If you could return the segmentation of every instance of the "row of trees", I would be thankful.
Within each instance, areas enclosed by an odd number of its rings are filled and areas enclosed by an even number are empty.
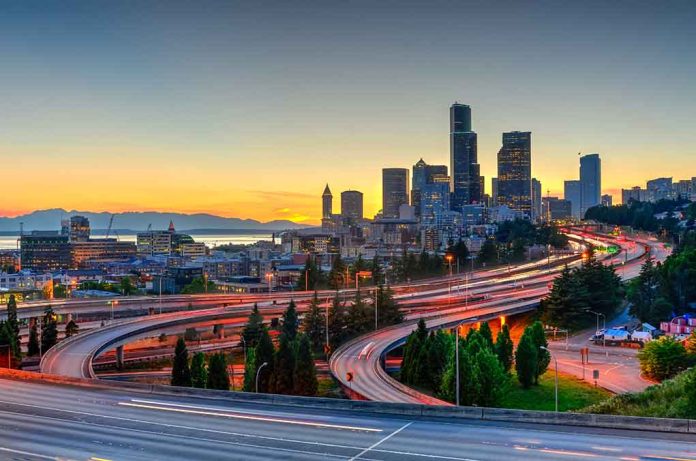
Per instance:
[[[687,368],[696,365],[696,331],[689,336],[685,345],[668,336],[662,337],[658,340],[649,342],[638,354],[641,370],[644,374],[659,381],[671,378]]]
[[[541,348],[547,346],[543,328],[540,322],[536,322],[527,328],[515,353],[507,324],[503,326],[494,340],[489,324],[484,322],[478,330],[472,328],[465,337],[459,339],[459,379],[460,403],[464,405],[495,406],[505,391],[510,382],[511,371],[514,363],[519,382],[526,388],[538,383],[539,376],[545,372],[551,359],[549,353]],[[456,398],[456,336],[442,331],[428,333],[425,323],[422,319],[416,329],[409,336],[405,345],[400,377],[402,382],[427,390],[446,400],[454,402]]]
[[[211,354],[206,365],[206,356],[201,352],[195,353],[189,362],[189,355],[184,338],[180,337],[176,344],[171,377],[171,385],[176,386],[213,389],[220,390],[229,390],[230,386],[227,359],[226,355],[223,352]]]
[[[263,322],[263,318],[256,305],[250,315],[249,320],[242,334],[247,348],[245,368],[244,390],[248,392],[256,391],[260,392],[311,396],[316,395],[318,384],[312,349],[312,343],[308,334],[298,332],[299,321],[294,301],[291,301],[282,317],[280,325],[280,332],[277,350],[267,329]],[[315,294],[315,301],[318,305]]]
[[[545,323],[564,328],[573,329],[585,327],[592,324],[593,318],[587,311],[597,312],[609,316],[616,312],[623,299],[623,287],[620,279],[611,266],[606,266],[595,259],[594,255],[591,250],[581,267],[573,268],[565,267],[559,276],[554,281],[551,291],[541,302],[542,319]]]
[[[664,231],[671,234],[675,232],[678,220],[675,216],[660,220],[655,218],[655,214],[667,212],[672,213],[690,202],[684,198],[677,200],[662,200],[655,202],[648,202],[632,201],[628,204],[616,205],[611,207],[597,206],[590,208],[586,211],[585,219],[620,226],[629,226],[635,229],[651,232]],[[696,219],[696,205],[692,204],[687,207],[687,219]]]

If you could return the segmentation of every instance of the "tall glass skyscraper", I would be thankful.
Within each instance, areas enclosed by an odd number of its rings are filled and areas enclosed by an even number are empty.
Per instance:
[[[564,183],[564,199],[571,203],[571,215],[575,218],[580,219],[585,215],[581,213],[582,201],[582,186],[581,181],[577,180],[566,180]]]
[[[503,144],[498,153],[498,175],[497,180],[498,190],[497,205],[505,205],[514,210],[522,212],[531,218],[533,216],[532,205],[531,149],[531,132],[522,132],[516,131],[503,133]]]
[[[383,183],[383,203],[382,214],[384,218],[399,218],[399,207],[404,204],[409,205],[409,170],[404,168],[384,168],[382,181]]]
[[[470,106],[456,103],[450,107],[450,166],[451,170],[450,189],[452,193],[452,210],[461,211],[463,205],[480,202],[481,198],[480,179],[480,167],[477,161],[477,134],[472,130]]]
[[[580,157],[580,180],[582,192],[580,211],[580,218],[584,217],[585,212],[590,208],[601,204],[601,161],[598,153],[594,153]]]

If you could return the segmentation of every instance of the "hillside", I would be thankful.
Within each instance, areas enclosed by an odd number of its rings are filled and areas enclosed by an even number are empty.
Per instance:
[[[696,419],[696,366],[673,378],[658,385],[652,386],[640,393],[618,395],[598,404],[585,408],[582,412],[587,413],[655,417]]]

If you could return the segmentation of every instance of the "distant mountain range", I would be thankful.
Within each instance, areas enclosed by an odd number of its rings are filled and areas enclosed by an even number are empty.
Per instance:
[[[310,226],[298,224],[287,220],[278,220],[263,222],[251,219],[229,218],[208,214],[196,214],[145,212],[126,212],[114,214],[113,229],[121,231],[144,231],[150,224],[154,230],[163,230],[168,228],[171,220],[174,224],[177,230],[184,231],[198,229],[205,230],[206,234],[216,231],[275,231],[306,228]],[[62,209],[37,210],[31,213],[15,217],[0,217],[0,233],[19,233],[20,223],[23,223],[25,233],[34,230],[60,230],[61,220],[74,215],[81,215],[87,217],[93,230],[107,230],[112,213],[105,212],[97,213],[85,211],[69,211]]]

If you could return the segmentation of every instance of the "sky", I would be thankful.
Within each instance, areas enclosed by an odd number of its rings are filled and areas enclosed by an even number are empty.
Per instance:
[[[473,128],[479,135],[479,162],[489,190],[503,131],[532,131],[532,170],[552,196],[562,194],[563,180],[578,178],[578,153],[600,152],[603,162],[603,189],[620,201],[620,188],[644,184],[647,179],[663,176],[685,179],[696,175],[696,2],[490,1],[330,1],[302,2],[59,1],[4,1],[0,8],[0,164],[4,193],[0,198],[0,215],[12,216],[37,209],[58,207],[94,211],[144,211],[210,212],[221,216],[317,223],[321,214],[321,194],[328,181],[338,209],[340,191],[350,189],[364,191],[366,216],[381,209],[381,168],[410,167],[420,158],[434,164],[449,164],[448,107],[455,101],[472,106]]]

